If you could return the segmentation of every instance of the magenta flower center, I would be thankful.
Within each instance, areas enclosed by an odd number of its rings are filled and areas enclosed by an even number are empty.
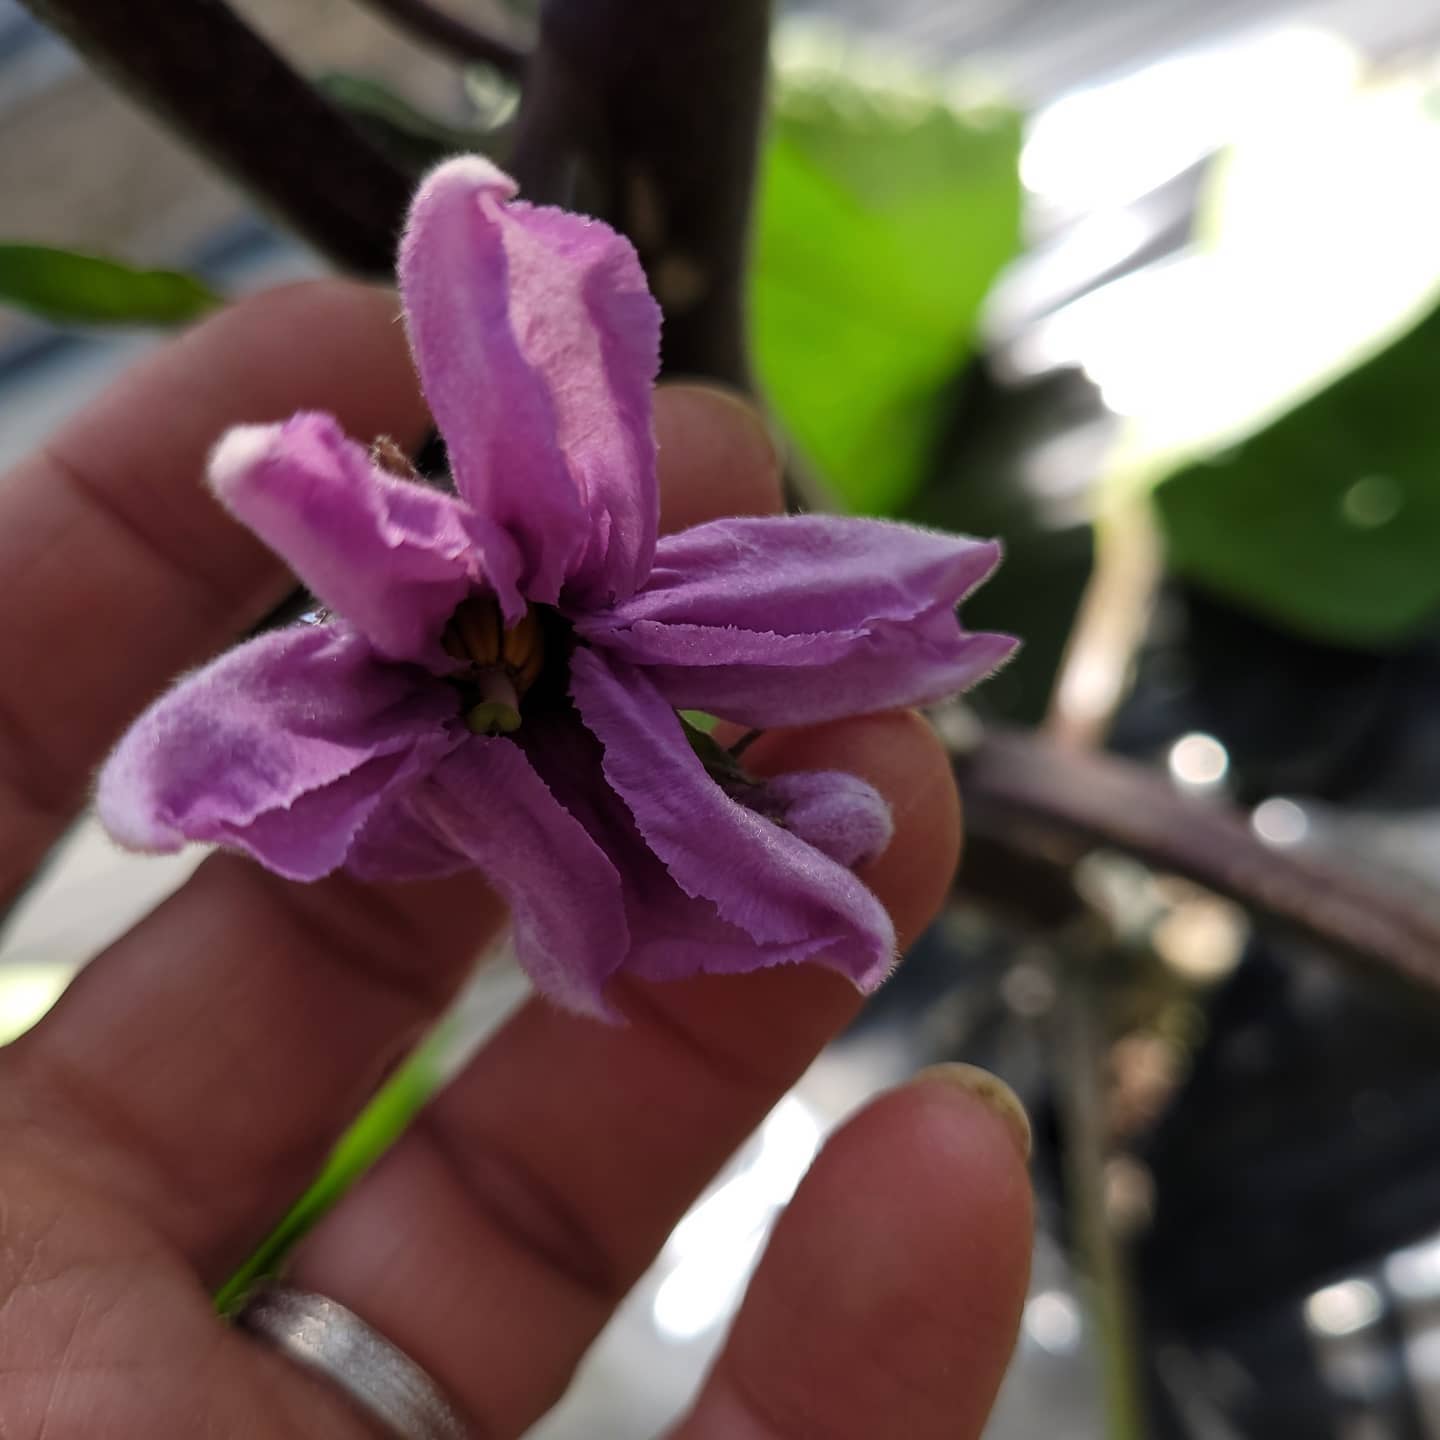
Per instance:
[[[461,665],[449,678],[460,692],[462,711],[468,729],[477,734],[511,734],[520,727],[522,700],[543,674],[546,656],[545,625],[533,604],[514,626],[506,627],[494,596],[477,594],[464,600],[455,610],[441,635],[443,649]]]

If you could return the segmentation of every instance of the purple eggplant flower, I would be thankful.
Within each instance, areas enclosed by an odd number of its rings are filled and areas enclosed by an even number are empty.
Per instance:
[[[483,159],[463,157],[433,172],[414,201],[398,264],[409,335],[426,397],[449,450],[454,496],[397,473],[322,414],[230,431],[213,452],[209,480],[223,505],[285,559],[325,606],[325,619],[261,635],[181,681],[134,724],[99,777],[98,812],[115,839],[138,850],[169,851],[196,840],[244,851],[281,876],[308,882],[341,868],[363,879],[419,878],[478,868],[510,904],[517,955],[540,990],[568,1009],[614,1019],[605,986],[619,972],[660,979],[809,960],[837,969],[868,991],[891,969],[895,940],[885,909],[849,868],[879,853],[890,839],[890,813],[876,790],[850,775],[796,773],[759,783],[676,714],[693,707],[752,728],[801,724],[935,701],[969,686],[1010,654],[1012,639],[961,630],[955,606],[998,563],[998,545],[881,522],[820,516],[719,520],[661,540],[650,392],[658,364],[659,314],[630,244],[594,220],[513,201],[514,183]]]

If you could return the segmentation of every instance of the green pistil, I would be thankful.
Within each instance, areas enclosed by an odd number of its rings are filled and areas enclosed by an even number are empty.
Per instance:
[[[480,671],[474,682],[474,691],[479,701],[465,712],[464,723],[471,732],[478,735],[512,734],[521,727],[520,698],[512,680],[503,670],[492,668]]]
[[[520,729],[521,717],[518,709],[501,701],[485,701],[471,708],[464,716],[464,724],[473,734],[482,735],[511,734]]]

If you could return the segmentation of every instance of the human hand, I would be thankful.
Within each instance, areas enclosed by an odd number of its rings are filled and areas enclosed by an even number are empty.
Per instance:
[[[181,891],[86,970],[46,1020],[0,1055],[0,1433],[8,1439],[363,1436],[374,1433],[335,1389],[216,1319],[210,1296],[286,1211],[385,1072],[441,1011],[504,915],[477,878],[366,889],[341,877],[297,887],[231,855],[213,856]],[[656,986],[620,982],[623,1030],[573,1018],[539,1001],[526,1005],[292,1257],[291,1281],[349,1306],[436,1377],[484,1437],[518,1436],[556,1401],[587,1346],[700,1188],[860,1003],[847,983],[828,971],[799,967]],[[256,622],[291,584],[268,553],[197,484],[206,450],[228,424],[332,410],[348,432],[417,444],[428,426],[390,294],[330,282],[275,292],[218,316],[131,373],[0,485],[0,570],[10,586],[0,648],[0,907],[15,893],[82,801],[90,773],[128,720],[178,670],[200,662]],[[833,1137],[780,1224],[724,1352],[676,1437],[947,1440],[979,1433],[1014,1339],[1029,1249],[1029,1190],[1013,1127],[972,1091],[927,1077],[882,1098]],[[863,872],[908,942],[941,903],[957,856],[959,817],[944,754],[914,716],[884,715],[763,737],[746,754],[756,771],[827,768],[863,775],[889,799],[898,827],[890,849]],[[778,506],[777,463],[760,421],[737,401],[696,387],[671,387],[657,399],[665,529]]]

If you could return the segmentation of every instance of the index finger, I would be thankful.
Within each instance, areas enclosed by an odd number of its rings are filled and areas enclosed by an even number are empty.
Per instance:
[[[19,886],[80,805],[91,771],[127,721],[178,671],[202,661],[262,617],[291,584],[281,563],[227,515],[200,482],[206,453],[232,423],[284,418],[296,409],[329,410],[357,436],[389,434],[404,446],[417,446],[429,427],[392,292],[348,282],[323,280],[271,291],[223,311],[128,372],[37,452],[0,479],[0,574],[6,577],[7,605],[0,635],[0,816],[0,907]]]

